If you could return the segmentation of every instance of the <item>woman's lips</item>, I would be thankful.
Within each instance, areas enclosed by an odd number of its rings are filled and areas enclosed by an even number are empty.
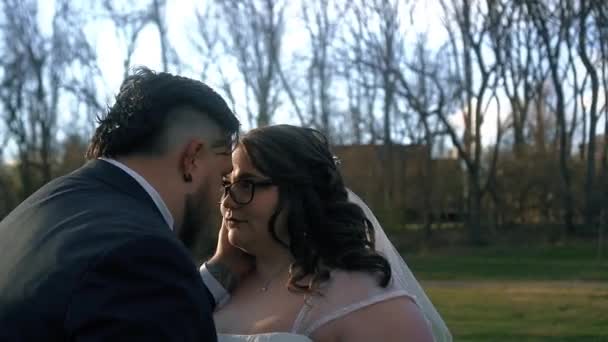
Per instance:
[[[226,221],[228,226],[231,227],[235,227],[239,225],[240,223],[247,222],[244,220],[240,220],[235,218],[229,217],[231,218],[225,218]]]

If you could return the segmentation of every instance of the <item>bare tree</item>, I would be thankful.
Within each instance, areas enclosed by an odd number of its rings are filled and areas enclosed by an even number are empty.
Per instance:
[[[431,237],[431,229],[435,215],[441,213],[435,211],[433,199],[435,198],[436,165],[433,161],[433,152],[437,140],[447,132],[441,129],[439,115],[447,115],[447,102],[446,95],[442,88],[438,88],[436,81],[441,70],[439,63],[443,58],[431,56],[431,52],[425,47],[426,36],[421,34],[416,44],[412,60],[407,63],[407,70],[411,77],[411,81],[399,70],[394,71],[399,83],[397,95],[405,101],[415,114],[416,125],[409,135],[410,140],[416,143],[419,139],[425,146],[424,165],[419,176],[422,184],[421,191],[423,206],[422,212],[425,235],[427,239]],[[422,134],[421,140],[417,136],[417,131]],[[439,56],[442,51],[436,52]]]
[[[400,21],[400,8],[403,4],[399,1],[389,1],[376,0],[356,2],[351,5],[354,20],[358,23],[355,30],[351,30],[350,41],[361,42],[361,47],[355,43],[354,47],[363,49],[362,54],[355,54],[359,59],[352,62],[361,64],[371,72],[376,72],[379,76],[377,86],[381,92],[381,108],[383,124],[383,143],[387,146],[392,144],[392,120],[397,82],[393,71],[398,68],[403,57],[404,45],[403,35],[401,31],[402,27]]]
[[[10,139],[14,141],[17,148],[17,159],[23,196],[27,195],[52,178],[52,169],[54,161],[53,152],[56,147],[58,117],[61,103],[80,100],[69,90],[79,88],[85,75],[93,75],[97,73],[94,51],[87,41],[83,31],[83,19],[68,0],[56,1],[49,33],[43,31],[39,25],[37,1],[2,0],[3,14],[1,21],[0,37],[5,47],[11,45],[11,49],[2,49],[0,59],[1,76],[0,101],[3,111],[3,117]],[[94,94],[93,90],[87,88],[88,94]]]
[[[595,2],[594,11],[594,18],[598,31],[599,59],[601,78],[600,76],[603,92],[603,104],[599,110],[604,117],[604,135],[603,148],[601,156],[600,177],[605,185],[608,185],[608,28],[599,24],[608,22],[608,3],[604,2]],[[604,203],[608,203],[608,194],[605,195]],[[608,218],[608,213],[604,216]]]
[[[220,34],[220,26],[217,18],[219,15],[216,8],[207,3],[202,7],[198,7],[195,12],[196,20],[196,32],[189,38],[194,48],[199,55],[195,61],[197,73],[200,73],[202,79],[207,79],[212,71],[221,71],[221,69],[215,61],[218,59],[218,49],[221,45]],[[218,70],[210,70],[215,66]]]
[[[398,204],[395,197],[395,174],[404,170],[395,170],[393,142],[395,99],[397,88],[397,81],[394,70],[399,68],[404,52],[404,41],[400,16],[404,1],[386,1],[382,0],[364,1],[353,1],[349,10],[352,15],[348,31],[344,41],[349,43],[352,53],[348,55],[356,59],[348,61],[349,67],[357,66],[359,71],[369,74],[374,73],[378,76],[363,76],[366,81],[373,81],[372,85],[366,83],[365,87],[377,87],[375,96],[379,96],[380,104],[372,103],[371,112],[365,113],[371,117],[377,112],[376,108],[378,104],[382,119],[381,123],[383,148],[378,150],[380,159],[384,164],[384,208],[388,209]],[[375,135],[375,126],[371,127]],[[373,124],[376,120],[369,120]]]
[[[236,104],[236,99],[233,93],[233,89],[232,85],[234,81],[229,79],[224,70],[226,66],[221,63],[222,59],[222,54],[224,54],[221,30],[222,26],[219,19],[221,16],[219,7],[208,2],[195,10],[197,30],[190,36],[191,43],[198,55],[194,62],[194,72],[201,75],[203,81],[219,75],[219,86],[231,104],[233,111],[237,111]]]
[[[542,1],[529,1],[525,3],[528,15],[534,24],[538,33],[540,47],[546,51],[546,62],[549,68],[552,86],[556,94],[555,98],[556,104],[555,112],[559,137],[559,167],[562,181],[561,190],[564,212],[563,216],[567,232],[571,234],[574,230],[574,209],[572,193],[572,179],[569,165],[571,141],[569,137],[569,130],[567,124],[566,109],[564,93],[564,81],[563,68],[560,55],[566,48],[566,39],[571,30],[573,19],[571,14],[572,1],[560,0],[553,1],[549,4]]]
[[[8,135],[1,122],[0,123],[0,193],[4,194],[0,199],[0,218],[4,217],[8,213],[13,209],[14,195],[14,191],[11,185],[10,178],[7,171],[8,167],[4,158],[4,151],[7,145],[8,141]]]
[[[462,112],[464,127],[462,139],[445,113],[438,113],[465,167],[467,176],[466,191],[468,214],[467,222],[472,244],[482,243],[481,231],[482,199],[495,172],[497,153],[491,158],[490,170],[484,170],[482,155],[482,124],[486,116],[491,101],[498,103],[497,91],[498,85],[497,71],[498,67],[497,59],[485,54],[491,34],[491,30],[497,25],[498,16],[493,13],[494,9],[491,3],[473,2],[469,0],[456,0],[450,1],[440,0],[444,13],[444,23],[449,39],[448,59],[444,62],[448,69],[443,73],[448,75],[441,86],[447,87],[449,93],[448,97]],[[501,134],[498,134],[495,149],[500,145]]]
[[[123,62],[123,79],[128,76],[131,65],[131,60],[136,47],[137,39],[142,29],[144,28],[148,21],[147,10],[132,10],[126,13],[124,9],[119,9],[113,0],[104,0],[103,6],[109,17],[113,22],[117,32],[119,40],[126,44],[126,53]],[[129,6],[133,5],[132,2],[128,2]]]
[[[589,51],[590,45],[592,49],[599,52],[598,40],[600,23],[592,17],[592,11],[595,11],[590,0],[581,0],[579,5],[578,14],[578,53],[583,64],[590,81],[591,101],[588,112],[589,118],[589,124],[587,150],[587,158],[585,188],[585,223],[590,226],[599,216],[600,203],[596,186],[596,147],[597,141],[596,137],[599,118],[598,103],[598,99],[600,88],[600,82],[595,63],[591,59]],[[589,34],[598,37],[590,42],[586,39]],[[600,63],[607,63],[604,61],[600,61]]]
[[[258,126],[269,125],[279,105],[280,87],[280,77],[277,69],[278,61],[281,56],[281,46],[284,29],[284,13],[285,5],[282,1],[266,0],[248,0],[244,1],[230,0],[216,0],[216,4],[221,8],[221,19],[225,24],[225,28],[228,35],[224,41],[224,47],[226,52],[236,59],[238,69],[245,85],[245,99],[247,103],[246,109],[250,123],[255,119]],[[251,104],[251,95],[256,103]]]
[[[131,65],[131,60],[137,46],[138,37],[143,29],[148,25],[152,25],[157,29],[161,50],[160,52],[163,71],[169,71],[169,66],[179,66],[179,60],[175,51],[168,39],[168,31],[165,17],[166,13],[166,0],[149,0],[144,7],[141,6],[142,2],[138,1],[130,0],[126,2],[113,0],[104,0],[103,7],[109,18],[113,23],[118,34],[120,41],[126,43],[126,53],[123,62],[124,78],[129,74]]]
[[[542,50],[537,50],[534,44],[536,40],[536,31],[533,25],[526,17],[523,8],[510,1],[501,0],[487,1],[491,13],[495,18],[489,32],[491,39],[489,40],[492,53],[497,61],[497,70],[501,85],[509,101],[511,109],[511,122],[513,130],[513,147],[516,157],[523,157],[525,150],[524,146],[527,144],[525,131],[532,101],[538,94],[539,84],[543,83],[546,78],[546,72],[540,67],[541,61],[545,58]]]
[[[330,90],[338,70],[335,60],[335,42],[345,9],[339,7],[333,0],[314,0],[312,1],[302,1],[301,6],[302,19],[308,35],[308,42],[306,51],[304,56],[298,56],[299,51],[294,54],[295,65],[288,68],[279,64],[277,68],[280,73],[282,84],[301,124],[318,128],[333,142],[331,114],[338,114],[336,108],[332,106],[333,98]],[[299,69],[296,64],[307,64],[304,77],[298,75]],[[297,79],[304,79],[307,85],[298,87]],[[337,124],[338,116],[334,115],[333,125]]]
[[[377,102],[380,96],[379,84],[380,78],[374,65],[370,68],[371,61],[367,61],[367,45],[362,39],[351,39],[355,37],[363,37],[368,27],[367,18],[357,18],[342,28],[347,31],[340,36],[340,44],[337,48],[338,69],[346,84],[348,101],[348,109],[354,138],[353,143],[360,144],[366,140],[373,144],[381,141],[381,125],[377,122],[376,115]]]
[[[161,58],[164,72],[169,71],[169,66],[172,65],[179,68],[179,59],[176,52],[168,40],[168,29],[166,21],[166,8],[167,0],[152,0],[150,11],[150,19],[152,24],[154,25],[158,32],[161,49]]]

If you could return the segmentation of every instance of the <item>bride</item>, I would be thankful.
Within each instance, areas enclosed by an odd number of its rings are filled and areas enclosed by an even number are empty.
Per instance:
[[[232,155],[233,171],[224,178],[224,190],[220,207],[223,218],[221,234],[233,245],[255,257],[255,267],[234,289],[228,302],[218,308],[214,317],[220,341],[290,342],[331,341],[452,341],[449,331],[407,266],[387,238],[380,225],[365,203],[345,187],[326,140],[318,131],[287,125],[279,125],[255,129],[243,136]]]

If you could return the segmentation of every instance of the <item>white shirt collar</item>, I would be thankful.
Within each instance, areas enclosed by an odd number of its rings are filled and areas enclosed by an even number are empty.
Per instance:
[[[159,210],[165,221],[169,227],[173,230],[174,228],[174,220],[172,215],[159,193],[154,188],[150,183],[146,181],[144,177],[143,177],[133,170],[124,164],[114,159],[104,158],[103,157],[98,159],[100,159],[105,161],[119,168],[128,174],[138,182],[149,195]]]

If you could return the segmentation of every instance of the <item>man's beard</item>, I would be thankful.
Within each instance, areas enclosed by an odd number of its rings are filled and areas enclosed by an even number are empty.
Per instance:
[[[178,236],[182,242],[190,251],[194,251],[199,239],[204,231],[205,227],[209,222],[210,210],[206,185],[203,185],[200,190],[192,194],[187,194],[186,196],[183,222],[181,228],[178,232]]]

